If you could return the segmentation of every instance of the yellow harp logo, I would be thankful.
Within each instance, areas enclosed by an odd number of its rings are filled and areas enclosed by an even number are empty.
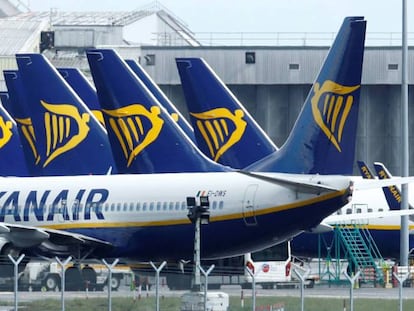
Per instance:
[[[221,156],[232,146],[240,140],[244,133],[247,123],[243,118],[245,113],[240,109],[236,109],[234,113],[225,108],[217,108],[200,113],[191,113],[191,115],[197,119],[196,125],[204,139],[209,149],[210,155],[214,161],[218,161]]]
[[[0,118],[0,126],[2,134],[3,134],[1,138],[0,136],[0,148],[1,148],[7,144],[10,140],[12,136],[12,131],[13,123],[10,121],[6,121],[6,123],[1,115]]]
[[[112,110],[103,110],[104,113],[108,115],[108,126],[113,130],[121,146],[124,156],[127,161],[127,167],[129,167],[136,156],[149,145],[157,139],[161,131],[164,122],[159,115],[161,111],[159,107],[155,106],[151,107],[149,112],[144,106],[137,104],[133,104],[125,107]]]
[[[314,89],[314,94],[311,100],[312,110],[313,116],[315,121],[331,142],[332,142],[339,152],[341,152],[340,142],[342,141],[343,130],[354,100],[352,93],[360,87],[360,85],[348,87],[341,85],[329,80],[326,80],[321,87],[319,83],[315,83]]]
[[[42,106],[47,110],[44,115],[44,121],[46,137],[46,158],[43,167],[45,167],[52,161],[69,150],[73,149],[83,141],[87,137],[89,130],[88,122],[91,116],[87,113],[80,114],[76,107],[66,104],[49,104],[43,101],[41,101]]]
[[[36,166],[38,164],[40,160],[40,156],[36,148],[36,139],[32,122],[31,118],[15,118],[16,122],[20,125],[20,129],[29,145],[34,157]]]

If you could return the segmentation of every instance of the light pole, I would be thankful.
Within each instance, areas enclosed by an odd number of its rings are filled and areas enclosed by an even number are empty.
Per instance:
[[[200,259],[200,225],[205,225],[209,223],[210,216],[209,205],[209,201],[208,196],[200,196],[200,203],[198,206],[195,197],[188,197],[186,198],[188,210],[188,214],[187,215],[190,220],[195,226],[194,249],[194,259],[192,287],[192,291],[200,291],[201,280],[200,271],[198,268],[201,264]]]

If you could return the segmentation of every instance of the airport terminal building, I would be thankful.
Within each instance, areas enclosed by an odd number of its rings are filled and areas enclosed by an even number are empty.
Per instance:
[[[0,70],[15,69],[14,54],[26,52],[43,52],[56,67],[77,67],[88,73],[85,49],[92,47],[103,47],[114,48],[125,58],[137,60],[183,114],[187,115],[184,98],[175,61],[176,57],[203,57],[212,68],[279,147],[284,143],[294,123],[324,60],[335,34],[279,34],[275,32],[263,34],[195,34],[176,16],[158,3],[140,9],[127,12],[32,12],[13,6],[9,1],[0,0]],[[383,162],[394,176],[401,174],[401,34],[382,34],[378,37],[367,34],[362,80],[356,160],[364,160],[371,166],[374,161]],[[408,55],[409,111],[409,134],[414,131],[414,96],[412,91],[414,80],[414,52],[411,46]],[[410,175],[414,175],[414,149],[410,148]],[[0,81],[0,90],[6,90],[2,75]],[[410,146],[414,140],[410,135]],[[354,173],[359,174],[355,165]],[[414,41],[409,39],[409,46]]]

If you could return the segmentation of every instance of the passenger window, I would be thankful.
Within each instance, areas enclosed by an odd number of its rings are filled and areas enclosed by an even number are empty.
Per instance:
[[[143,204],[143,211],[146,211],[147,207],[147,203],[145,201]]]
[[[223,209],[224,205],[224,203],[225,202],[221,201],[219,203],[219,209]]]
[[[150,211],[153,211],[154,207],[154,203],[152,202],[151,201],[149,208]]]
[[[166,211],[168,206],[167,207],[167,202],[164,202],[163,205],[163,210]]]
[[[161,202],[157,202],[157,211],[160,211],[161,209]]]

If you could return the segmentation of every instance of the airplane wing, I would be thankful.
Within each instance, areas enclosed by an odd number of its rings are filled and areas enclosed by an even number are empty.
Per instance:
[[[6,223],[0,223],[0,236],[6,240],[11,241],[13,245],[19,248],[34,249],[45,250],[47,249],[48,253],[58,255],[67,254],[69,255],[72,250],[77,247],[86,247],[93,250],[101,248],[107,248],[112,246],[110,243],[91,237],[75,233],[65,231],[50,229],[33,227],[29,226]]]
[[[256,178],[272,183],[287,187],[303,193],[309,193],[318,194],[326,192],[333,192],[338,191],[343,189],[337,189],[326,185],[315,183],[295,180],[290,178],[284,178],[280,176],[276,176],[273,174],[260,173],[255,173],[244,171],[239,171],[240,173],[251,177]]]

